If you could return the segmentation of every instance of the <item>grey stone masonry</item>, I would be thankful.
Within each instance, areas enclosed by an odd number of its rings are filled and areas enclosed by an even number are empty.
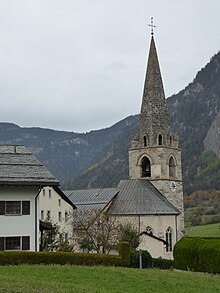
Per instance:
[[[170,125],[162,80],[158,58],[154,40],[152,35],[149,54],[145,81],[143,93],[142,103],[140,116],[139,120],[138,131],[132,142],[132,147],[149,146],[158,145],[159,141],[164,145],[169,146],[178,146],[178,138],[173,136]]]
[[[136,136],[132,139],[131,146],[129,150],[129,179],[139,179],[148,180],[181,212],[177,217],[177,229],[178,239],[180,238],[184,230],[184,218],[183,195],[182,178],[181,155],[181,151],[178,144],[178,137],[173,135],[171,129],[163,86],[159,63],[153,36],[152,35],[151,41],[145,80],[140,117]]]

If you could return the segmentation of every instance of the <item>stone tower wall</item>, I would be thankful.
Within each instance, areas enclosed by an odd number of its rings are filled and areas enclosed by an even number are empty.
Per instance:
[[[148,179],[181,213],[177,218],[178,223],[177,224],[179,232],[184,230],[184,218],[183,195],[182,177],[181,158],[181,151],[178,149],[170,147],[158,146],[159,147],[136,148],[131,148],[129,151],[129,173],[130,179],[141,179],[145,180]],[[147,157],[150,161],[151,165],[151,177],[142,177],[141,161],[143,157]],[[175,176],[169,176],[169,160],[171,156],[174,158],[175,164]]]

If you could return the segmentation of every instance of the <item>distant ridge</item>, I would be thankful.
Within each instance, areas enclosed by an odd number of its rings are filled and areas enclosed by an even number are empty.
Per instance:
[[[31,149],[39,160],[59,179],[63,187],[70,189],[72,188],[101,187],[112,187],[117,186],[119,179],[128,179],[128,156],[127,151],[130,145],[131,136],[135,133],[138,115],[130,116],[107,128],[86,133],[78,133],[54,130],[35,127],[20,127],[12,123],[4,122],[0,123],[0,143],[9,144],[21,144]],[[198,73],[193,81],[183,90],[167,99],[170,120],[174,132],[179,134],[182,149],[183,169],[185,192],[189,193],[199,189],[220,189],[220,161],[218,152],[214,150],[220,145],[219,136],[217,135],[218,127],[214,127],[218,121],[218,117],[220,110],[220,52],[212,57],[209,63],[202,69]]]

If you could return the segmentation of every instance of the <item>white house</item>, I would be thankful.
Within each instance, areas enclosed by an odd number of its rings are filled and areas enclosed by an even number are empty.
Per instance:
[[[76,208],[73,202],[56,186],[47,186],[42,189],[39,196],[39,216],[41,221],[46,221],[55,224],[59,227],[59,236],[61,241],[70,242],[72,238],[73,224],[73,209]]]
[[[59,184],[58,180],[48,171],[46,167],[35,158],[30,151],[23,146],[11,145],[0,145],[0,250],[22,250],[39,251],[39,195],[43,187],[50,186],[59,190],[58,186]]]

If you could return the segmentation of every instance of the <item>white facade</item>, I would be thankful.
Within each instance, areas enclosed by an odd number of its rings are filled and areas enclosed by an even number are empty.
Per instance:
[[[153,233],[153,236],[145,235],[144,234],[140,236],[140,244],[138,248],[142,250],[146,250],[150,253],[153,258],[157,258],[159,257],[167,259],[173,259],[173,249],[175,244],[177,240],[177,230],[176,215],[137,215],[123,216],[117,216],[120,223],[125,224],[130,223],[137,231],[140,235],[143,232]],[[167,240],[171,241],[169,248],[162,240],[167,241]],[[169,232],[169,239],[166,238]]]
[[[0,197],[1,207],[5,206],[5,214],[3,208],[1,209],[0,222],[0,234],[1,244],[5,246],[3,250],[21,250],[39,251],[39,239],[38,235],[39,227],[39,219],[38,212],[36,213],[39,198],[38,195],[39,191],[37,186],[1,186],[0,191]],[[10,207],[15,201],[17,206],[19,206],[19,201],[21,208],[20,213],[15,211],[10,214],[9,208],[7,211],[7,203]],[[22,215],[22,202],[29,202],[30,209],[29,210],[29,214]],[[26,237],[29,241],[29,249],[23,249],[28,247],[28,246],[24,247],[22,244],[22,237]],[[20,245],[18,245],[18,237],[20,237]],[[17,245],[12,249],[13,245],[14,246],[17,239]]]
[[[70,242],[72,238],[73,216],[73,207],[64,199],[63,199],[53,187],[45,187],[41,190],[39,198],[39,216],[40,220],[50,222],[59,226],[60,239],[62,237],[62,241],[66,241]]]

